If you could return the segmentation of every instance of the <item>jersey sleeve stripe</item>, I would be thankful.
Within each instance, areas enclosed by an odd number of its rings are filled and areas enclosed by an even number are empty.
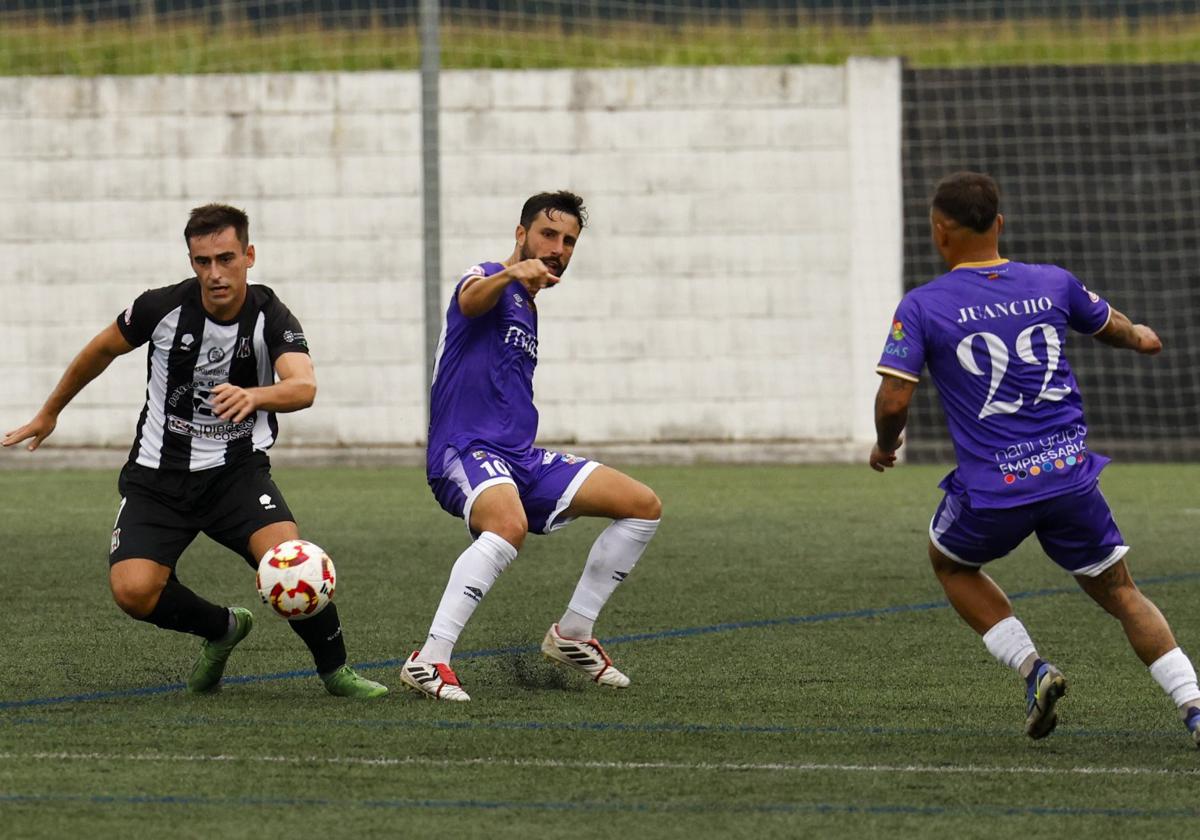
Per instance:
[[[880,365],[876,367],[876,372],[880,375],[892,376],[903,380],[916,383],[920,381],[918,376],[906,371],[903,371],[885,366]]]
[[[1102,325],[1090,335],[1095,336],[1104,330],[1109,324],[1112,318],[1112,307],[1109,303],[1107,317]]]

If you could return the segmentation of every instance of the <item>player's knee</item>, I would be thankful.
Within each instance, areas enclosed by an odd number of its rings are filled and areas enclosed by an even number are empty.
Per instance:
[[[136,619],[145,619],[153,611],[161,592],[161,587],[154,582],[139,580],[127,577],[112,577],[109,582],[114,601],[122,611]]]
[[[525,537],[528,531],[528,522],[523,513],[511,513],[503,516],[494,517],[483,530],[496,534],[518,550],[522,548]]]
[[[657,520],[661,519],[662,513],[662,504],[660,499],[651,489],[647,487],[637,501],[638,512],[634,518],[650,520]]]

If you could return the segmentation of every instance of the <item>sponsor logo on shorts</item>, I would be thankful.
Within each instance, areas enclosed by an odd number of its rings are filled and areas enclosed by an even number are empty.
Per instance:
[[[568,453],[561,454],[561,460],[566,463],[572,465],[585,462],[588,459]]]
[[[551,464],[560,454],[555,451],[548,450],[543,453],[542,460],[543,466]]]
[[[120,527],[113,529],[110,546],[110,553],[116,552],[120,545],[120,539],[121,531]]]

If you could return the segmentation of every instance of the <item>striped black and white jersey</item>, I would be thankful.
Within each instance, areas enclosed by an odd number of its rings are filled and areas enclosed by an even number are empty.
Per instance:
[[[224,381],[246,389],[275,383],[274,362],[284,353],[309,351],[300,323],[267,286],[248,284],[246,301],[238,317],[228,322],[217,321],[203,309],[199,281],[194,277],[179,284],[145,291],[117,319],[117,326],[126,340],[135,347],[149,343],[146,401],[139,419],[129,460],[150,468],[198,471],[233,463],[257,450],[266,450],[277,440],[278,424],[274,413],[260,410],[238,423],[222,420],[213,412],[211,390]]]

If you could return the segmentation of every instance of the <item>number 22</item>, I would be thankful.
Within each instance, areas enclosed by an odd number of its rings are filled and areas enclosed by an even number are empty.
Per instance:
[[[993,333],[981,332],[965,336],[957,346],[957,357],[961,366],[973,375],[982,376],[984,372],[975,361],[973,349],[975,339],[982,339],[991,361],[990,383],[987,396],[977,419],[981,420],[994,414],[1014,414],[1023,406],[1024,396],[1019,394],[1014,402],[993,399],[1008,368],[1009,352],[1003,340]],[[1050,387],[1049,382],[1057,370],[1061,352],[1061,343],[1056,330],[1047,323],[1031,325],[1018,335],[1015,348],[1019,358],[1031,365],[1043,364],[1033,351],[1033,334],[1040,329],[1045,340],[1047,356],[1045,363],[1046,370],[1041,389],[1033,403],[1061,401],[1072,389],[1068,386]]]

